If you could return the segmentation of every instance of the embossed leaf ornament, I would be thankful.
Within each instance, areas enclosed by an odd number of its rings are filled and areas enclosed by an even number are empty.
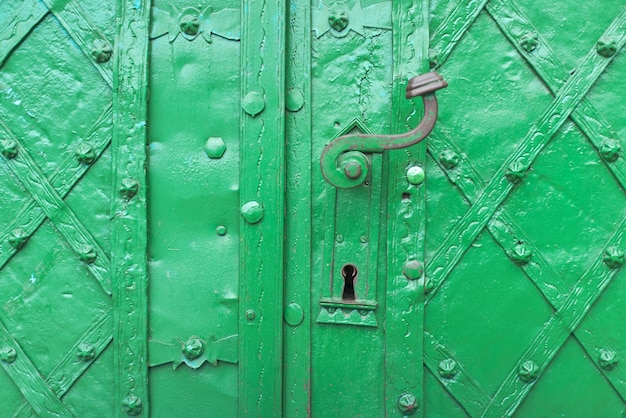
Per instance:
[[[335,31],[340,32],[344,31],[348,27],[349,23],[349,19],[345,12],[338,12],[334,11],[336,12],[332,12],[328,19],[330,25]]]

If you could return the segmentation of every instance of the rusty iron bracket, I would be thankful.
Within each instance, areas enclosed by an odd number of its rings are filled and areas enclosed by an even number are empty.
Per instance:
[[[388,135],[351,134],[342,136],[329,143],[323,151],[320,162],[323,175],[327,182],[337,187],[344,188],[356,187],[364,182],[369,170],[369,160],[364,153],[381,153],[386,150],[391,150],[409,147],[418,143],[428,136],[434,127],[438,113],[438,106],[435,92],[448,86],[445,80],[435,72],[431,72],[412,78],[408,83],[406,89],[406,98],[411,99],[420,95],[424,105],[424,115],[419,125],[414,129],[404,134]]]

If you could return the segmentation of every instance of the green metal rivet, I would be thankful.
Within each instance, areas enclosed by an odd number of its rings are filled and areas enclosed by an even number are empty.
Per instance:
[[[90,145],[86,143],[82,143],[76,148],[75,155],[78,161],[83,164],[90,164],[96,159],[96,154],[94,148]]]
[[[519,242],[513,247],[509,253],[510,256],[516,264],[521,265],[525,265],[529,263],[532,258],[532,252],[530,248],[526,244]]]
[[[81,361],[85,361],[86,362],[91,360],[94,359],[96,354],[94,346],[90,344],[86,343],[81,343],[78,347],[78,351],[77,356]]]
[[[618,362],[615,351],[605,349],[601,349],[599,355],[599,364],[603,369],[608,370],[612,370],[617,366]]]
[[[188,14],[181,17],[179,24],[181,32],[191,37],[196,36],[199,32],[200,26],[200,22],[199,17],[195,15]]]
[[[12,159],[16,157],[18,153],[17,145],[16,141],[15,141],[11,139],[6,139],[8,140],[0,140],[0,151],[4,157],[8,159]]]
[[[522,381],[528,383],[534,380],[538,377],[540,371],[539,367],[535,362],[531,360],[527,360],[519,366],[518,371],[518,375]]]
[[[596,45],[597,53],[605,58],[609,58],[615,55],[617,51],[617,45],[615,39],[611,38],[603,38],[598,41]]]
[[[602,156],[606,161],[611,162],[616,161],[619,157],[621,151],[621,147],[620,143],[612,139],[610,139],[603,142],[600,147],[600,152]]]
[[[112,55],[113,51],[111,46],[106,42],[102,40],[98,39],[93,42],[93,46],[91,52],[92,56],[96,62],[101,64],[109,61]]]
[[[222,236],[226,235],[227,231],[227,230],[226,226],[221,225],[216,228],[216,230],[217,234],[221,236]]]
[[[124,178],[121,183],[120,192],[123,196],[129,199],[136,195],[139,189],[139,182],[133,179],[129,178]]]
[[[455,168],[458,164],[460,160],[459,155],[455,151],[451,150],[444,150],[440,153],[439,158],[440,162],[445,168],[449,170]]]
[[[299,325],[303,322],[304,318],[304,310],[300,304],[296,303],[290,303],[286,308],[284,312],[284,318],[286,323],[290,326],[295,327]]]
[[[134,395],[129,395],[122,401],[122,405],[124,410],[127,414],[132,416],[136,416],[140,414],[142,410],[142,401],[138,396]]]
[[[263,219],[264,215],[264,209],[262,205],[258,202],[254,201],[250,201],[243,205],[241,209],[242,216],[247,222],[251,224],[255,224],[259,222]]]
[[[343,169],[346,176],[351,179],[357,179],[361,176],[363,171],[361,165],[356,161],[352,160],[345,162]]]
[[[18,249],[22,247],[27,241],[29,237],[25,230],[22,228],[15,228],[11,233],[8,239],[9,243],[13,248]]]
[[[336,237],[336,241],[339,243],[345,242],[344,241],[344,236],[340,234],[339,233]]]
[[[286,95],[286,109],[291,112],[297,112],[303,107],[304,103],[304,96],[300,91],[295,89],[291,89]]]
[[[441,361],[438,366],[438,371],[441,377],[449,379],[455,376],[457,372],[457,364],[455,360],[450,358],[448,358]]]
[[[210,137],[206,142],[204,148],[206,153],[209,158],[213,159],[217,159],[221,158],[224,154],[226,150],[226,145],[221,137]]]
[[[525,33],[520,40],[520,44],[525,51],[529,53],[533,51],[537,48],[538,44],[538,37],[536,34],[532,33]]]
[[[624,252],[618,248],[613,246],[606,249],[605,254],[603,260],[608,267],[612,269],[616,269],[620,267],[624,264],[625,258]]]
[[[258,92],[250,92],[243,98],[242,103],[242,107],[246,113],[253,117],[259,114],[264,110],[265,106],[265,101],[262,95]]]
[[[190,337],[184,345],[182,349],[182,353],[186,358],[190,360],[194,360],[198,358],[203,354],[205,349],[203,341],[197,337]]]
[[[359,239],[361,243],[367,243],[368,241],[368,239],[366,235],[362,235]]]
[[[332,12],[328,18],[328,21],[331,28],[338,32],[342,32],[348,27],[349,23],[349,18],[345,12]]]
[[[506,170],[505,175],[508,180],[513,183],[517,183],[521,181],[524,177],[527,169],[525,165],[518,161],[511,164]]]
[[[82,244],[79,249],[79,256],[80,260],[88,264],[89,264],[93,263],[96,259],[97,258],[97,254],[95,249],[92,245],[86,244]]]
[[[254,320],[256,316],[256,312],[255,314],[254,310],[247,310],[246,313],[246,319],[248,319],[250,321]]]
[[[419,166],[412,166],[407,169],[406,176],[409,183],[413,185],[419,185],[423,183],[425,179],[425,172],[423,168]]]
[[[412,415],[418,410],[419,406],[417,399],[413,394],[409,393],[403,393],[398,399],[397,406],[401,413],[405,415]]]
[[[11,347],[3,347],[0,351],[0,360],[6,363],[12,363],[16,360],[17,356],[17,353],[15,349]]]
[[[424,268],[423,263],[417,260],[410,260],[405,263],[403,272],[406,277],[410,280],[414,280],[418,279],[423,276]]]

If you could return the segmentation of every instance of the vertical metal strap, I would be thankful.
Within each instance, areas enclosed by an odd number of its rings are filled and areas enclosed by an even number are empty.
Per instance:
[[[113,129],[112,148],[113,168],[111,272],[113,288],[115,391],[115,416],[148,416],[147,357],[147,259],[146,185],[145,174],[146,149],[147,85],[147,59],[150,0],[120,0],[117,4],[116,39],[114,51]]]
[[[424,184],[412,185],[407,181],[406,172],[410,166],[425,168],[426,148],[425,141],[404,151],[388,153],[388,247],[386,317],[386,412],[389,417],[416,412],[418,416],[423,416],[423,331],[424,309],[424,277],[418,273],[424,260],[425,208],[424,193]],[[404,132],[416,125],[422,114],[420,109],[404,97],[406,83],[411,77],[428,71],[428,0],[399,0],[393,2],[393,73],[394,81],[392,133]],[[411,272],[408,277],[404,273],[406,266]]]
[[[240,416],[280,416],[282,408],[282,331],[283,279],[284,195],[285,179],[284,156],[284,100],[285,0],[244,0],[242,11],[242,78],[241,161],[240,192],[242,219],[241,225],[240,284],[240,371],[239,382]]]

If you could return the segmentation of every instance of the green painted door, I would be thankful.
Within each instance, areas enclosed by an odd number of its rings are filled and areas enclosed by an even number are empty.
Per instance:
[[[621,106],[626,13],[621,1],[565,2],[374,0],[318,1],[165,1],[28,0],[0,3],[0,203],[0,416],[198,416],[376,417],[383,416],[621,416],[626,402],[622,360],[626,339],[621,322],[626,176],[622,148],[626,125]],[[419,145],[382,152],[380,144],[330,161],[347,174],[338,188],[322,174],[324,148],[348,134],[403,134],[422,120],[422,101],[404,98],[409,79],[429,71],[429,63],[450,85],[439,93],[439,116],[434,132]]]

